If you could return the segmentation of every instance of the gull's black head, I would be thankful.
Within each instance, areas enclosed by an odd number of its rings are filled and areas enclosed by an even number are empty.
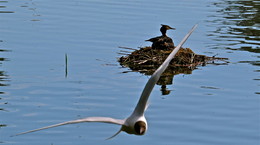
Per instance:
[[[170,26],[161,24],[162,28],[161,26],[160,30],[163,36],[166,36],[166,31],[171,29],[174,30],[176,29],[171,27]]]
[[[135,132],[139,135],[143,135],[146,131],[146,123],[142,121],[137,121],[139,122],[136,122],[134,126]]]

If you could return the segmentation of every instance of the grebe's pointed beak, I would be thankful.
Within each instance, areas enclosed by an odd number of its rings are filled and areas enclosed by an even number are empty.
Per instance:
[[[171,30],[169,29],[176,30],[176,28],[173,28],[169,26],[168,25],[167,29]]]
[[[167,30],[171,30],[169,29],[176,30],[176,28],[173,28],[167,25],[162,24],[160,25],[166,29]]]

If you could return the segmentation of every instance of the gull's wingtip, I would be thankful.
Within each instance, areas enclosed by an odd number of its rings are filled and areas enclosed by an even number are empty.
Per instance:
[[[198,23],[193,26],[195,28],[197,28],[199,24]]]
[[[25,132],[14,134],[15,135],[10,135],[10,137],[13,137],[21,135],[32,132],[30,131],[26,132]]]
[[[13,137],[25,134],[37,131],[40,129],[35,129],[37,130],[32,130],[28,131],[15,134],[10,136],[11,137]]]
[[[192,31],[193,31],[197,28],[199,24],[198,23],[196,24],[192,27]]]

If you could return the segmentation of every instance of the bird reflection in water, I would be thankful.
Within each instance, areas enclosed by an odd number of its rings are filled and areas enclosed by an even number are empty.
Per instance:
[[[161,86],[161,88],[160,90],[162,95],[168,95],[170,94],[172,90],[167,88],[167,86],[173,85],[174,83],[174,76],[180,74],[191,74],[194,69],[196,69],[196,67],[170,67],[172,68],[167,68],[164,72],[160,77],[156,84],[160,86]],[[149,76],[153,74],[151,73],[155,71],[152,69],[148,70],[150,71],[141,71],[139,72]]]
[[[141,95],[136,107],[135,108],[133,112],[128,118],[124,119],[116,119],[108,117],[89,117],[81,119],[69,121],[44,127],[41,128],[28,131],[17,134],[15,135],[19,135],[33,132],[41,130],[55,127],[64,125],[71,124],[86,122],[101,122],[115,124],[121,125],[121,127],[119,131],[109,138],[107,139],[110,139],[114,137],[120,133],[122,131],[123,131],[129,134],[141,135],[145,134],[148,128],[147,120],[146,119],[144,115],[145,111],[148,107],[147,102],[150,95],[155,85],[158,81],[161,75],[165,70],[168,66],[170,62],[174,57],[177,52],[185,42],[198,25],[195,25],[188,33],[183,39],[178,46],[174,49],[163,63],[153,74],[148,81]]]

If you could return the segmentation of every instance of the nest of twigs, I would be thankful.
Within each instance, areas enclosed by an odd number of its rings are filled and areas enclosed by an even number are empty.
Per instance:
[[[138,50],[136,49],[129,48],[123,47],[119,48],[126,49],[130,50],[129,49],[133,50],[133,51],[119,58],[119,60],[118,60],[122,66],[128,67],[133,71],[137,71],[142,72],[148,75],[152,74],[164,61],[172,51],[173,50],[163,50],[153,49],[150,47],[143,47]],[[168,68],[164,74],[168,72],[168,73],[173,74],[177,74],[181,73],[190,74],[192,70],[196,68],[196,66],[200,65],[203,66],[209,63],[215,62],[213,61],[216,60],[227,60],[227,58],[211,57],[194,53],[190,48],[181,48],[171,62]],[[125,52],[127,51],[122,51]]]

